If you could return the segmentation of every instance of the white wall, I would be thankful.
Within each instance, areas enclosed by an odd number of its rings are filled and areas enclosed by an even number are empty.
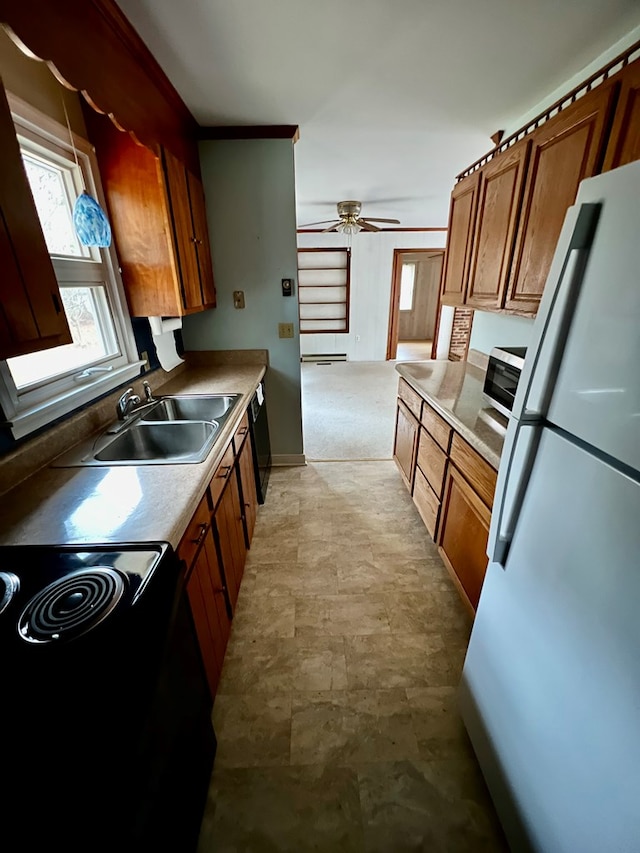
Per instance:
[[[640,40],[640,26],[638,26],[587,65],[579,72],[563,83],[539,102],[524,113],[505,129],[505,137],[513,133],[562,97],[569,91],[582,83],[587,78],[635,43]],[[640,56],[639,50],[633,58]]]
[[[493,346],[528,346],[533,330],[534,320],[510,315],[485,312],[476,310],[474,314],[469,347],[489,354]]]
[[[349,360],[360,361],[381,361],[386,357],[393,260],[394,249],[435,248],[444,248],[446,241],[446,231],[426,232],[390,232],[360,233],[352,237],[351,246],[350,331],[346,334],[301,335],[301,353],[306,354],[346,353]],[[322,248],[343,247],[347,245],[344,234],[298,233],[298,244],[299,248]]]
[[[217,293],[217,309],[184,317],[183,339],[186,350],[268,349],[270,365],[266,377],[267,406],[274,464],[303,462],[300,361],[297,298],[282,296],[281,279],[297,277],[295,186],[293,143],[289,140],[202,141],[200,153]],[[278,338],[278,324],[283,322],[294,324],[294,339]],[[233,290],[244,290],[246,308],[234,309]]]

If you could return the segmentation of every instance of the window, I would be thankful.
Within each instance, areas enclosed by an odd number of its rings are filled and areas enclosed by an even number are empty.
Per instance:
[[[300,333],[325,333],[348,332],[349,326],[350,249],[319,250],[313,249],[299,249],[298,254],[298,286]]]
[[[75,154],[72,147],[67,129],[18,99],[8,95],[25,169],[61,293],[61,297],[74,343],[8,359],[0,364],[0,401],[15,438],[21,437],[113,389],[139,374],[140,365],[113,249],[82,247],[75,233],[72,220],[73,204],[84,188],[104,204],[93,152],[88,142],[74,136]]]
[[[412,311],[414,307],[414,295],[415,287],[416,263],[403,263],[401,271],[400,292],[399,311]]]

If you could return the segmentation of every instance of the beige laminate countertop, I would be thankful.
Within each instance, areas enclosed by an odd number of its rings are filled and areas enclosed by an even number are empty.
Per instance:
[[[504,441],[507,419],[483,401],[482,394],[484,378],[484,371],[469,362],[453,362],[440,360],[433,361],[397,363],[396,371],[493,467],[497,470]]]
[[[122,466],[106,467],[44,468],[0,498],[0,545],[117,543],[161,541],[177,546],[207,486],[265,371],[264,365],[233,364],[190,368],[162,387],[161,394],[238,393],[242,396],[205,460],[197,464]]]

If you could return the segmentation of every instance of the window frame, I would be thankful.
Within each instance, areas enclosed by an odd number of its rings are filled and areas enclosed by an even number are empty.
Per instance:
[[[87,366],[67,371],[49,380],[43,380],[19,392],[16,387],[6,360],[0,360],[0,403],[8,426],[14,438],[21,438],[106,394],[139,375],[143,362],[139,357],[113,242],[109,249],[89,248],[80,256],[50,255],[57,281],[79,286],[104,285],[119,353],[98,359]],[[89,142],[69,129],[13,94],[6,92],[21,149],[24,140],[43,149],[52,151],[51,162],[58,158],[73,158],[74,146],[88,193],[95,197],[106,211],[106,204],[99,176],[97,160],[93,148]],[[76,190],[79,183],[74,179]]]

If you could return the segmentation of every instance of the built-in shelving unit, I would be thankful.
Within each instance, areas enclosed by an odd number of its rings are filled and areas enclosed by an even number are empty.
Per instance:
[[[299,249],[298,254],[298,285],[300,334],[349,332],[349,293],[350,271],[350,250],[346,248],[330,249]]]

